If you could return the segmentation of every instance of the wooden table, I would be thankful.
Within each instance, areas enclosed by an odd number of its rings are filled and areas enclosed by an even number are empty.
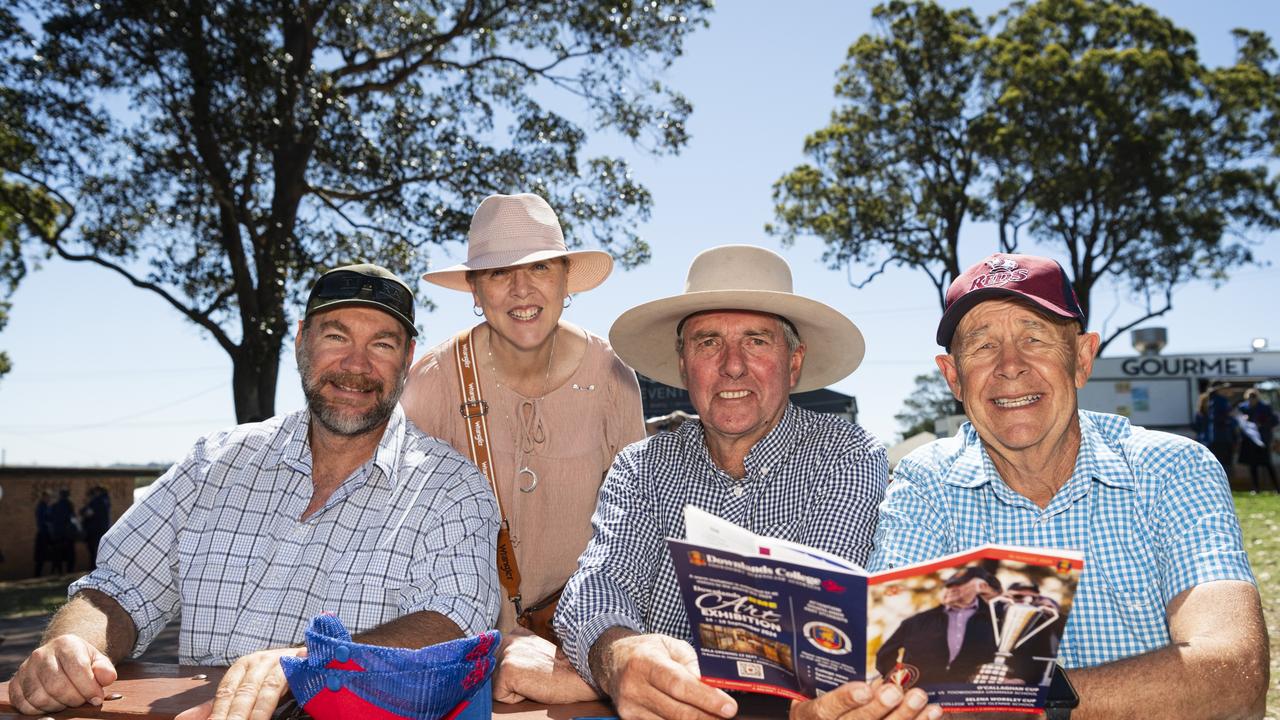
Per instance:
[[[211,698],[225,669],[130,662],[119,665],[119,679],[108,688],[108,694],[119,693],[120,699],[106,701],[100,709],[89,705],[48,715],[57,720],[171,720],[176,714]],[[583,717],[607,717],[615,715],[613,709],[605,703],[592,702],[553,706],[545,706],[529,703],[510,705],[495,704],[493,717],[505,720],[570,720]],[[18,714],[8,703],[8,682],[0,684],[0,719],[7,720],[33,717]]]
[[[105,701],[99,709],[89,705],[46,716],[59,719],[86,718],[113,720],[171,720],[177,713],[210,700],[226,668],[216,668],[130,662],[118,666],[119,678],[107,689],[108,695],[119,694],[119,699]],[[0,718],[4,719],[33,717],[17,713],[8,702],[8,682],[0,684]]]

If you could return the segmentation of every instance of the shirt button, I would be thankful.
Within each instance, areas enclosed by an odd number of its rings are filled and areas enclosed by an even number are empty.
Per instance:
[[[342,686],[341,681],[336,674],[328,674],[325,681],[325,685],[327,689],[333,692],[338,692]]]
[[[341,663],[346,663],[350,657],[350,651],[348,647],[344,645],[338,645],[334,651],[334,656],[337,661]]]
[[[733,493],[734,497],[741,497],[745,490],[741,485],[733,487]]]

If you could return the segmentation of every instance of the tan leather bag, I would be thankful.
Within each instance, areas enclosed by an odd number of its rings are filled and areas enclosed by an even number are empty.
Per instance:
[[[553,626],[552,621],[564,588],[562,587],[550,595],[531,606],[527,607],[517,616],[516,620],[519,625],[558,646],[559,640]]]

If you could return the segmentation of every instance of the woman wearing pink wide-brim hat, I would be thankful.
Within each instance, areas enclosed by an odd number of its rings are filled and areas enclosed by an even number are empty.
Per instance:
[[[527,698],[543,702],[568,702],[596,697],[550,640],[532,634],[520,625],[538,628],[528,611],[556,598],[591,536],[591,520],[599,487],[618,450],[646,435],[636,374],[619,359],[607,341],[562,319],[574,293],[594,289],[610,275],[613,260],[605,251],[567,249],[555,211],[537,194],[489,195],[476,209],[470,227],[466,262],[422,275],[426,282],[472,294],[476,314],[484,321],[427,352],[412,369],[401,402],[409,418],[428,434],[446,441],[474,461],[479,420],[487,425],[490,478],[509,526],[518,575],[518,604],[505,592],[496,627],[504,633],[503,656],[493,682],[495,700],[513,702]]]

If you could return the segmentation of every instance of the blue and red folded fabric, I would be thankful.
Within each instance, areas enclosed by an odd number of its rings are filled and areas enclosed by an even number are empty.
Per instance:
[[[335,615],[325,614],[314,617],[306,633],[307,657],[281,657],[281,664],[296,702],[315,720],[362,718],[372,720],[465,720],[472,717],[490,718],[491,699],[488,681],[494,669],[500,634],[496,631],[416,649],[380,647],[353,642],[349,632]]]

